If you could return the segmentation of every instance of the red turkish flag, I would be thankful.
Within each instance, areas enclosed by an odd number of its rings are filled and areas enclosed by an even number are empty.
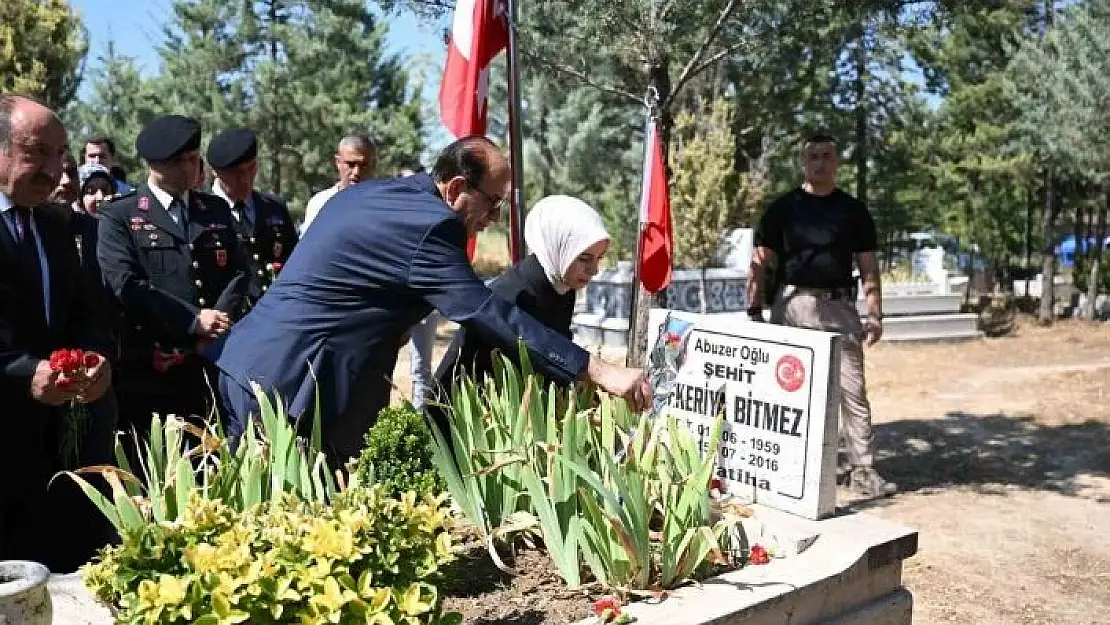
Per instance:
[[[666,174],[662,148],[654,121],[649,120],[646,136],[645,159],[640,214],[640,238],[638,265],[640,281],[645,289],[652,294],[658,293],[669,285],[672,273],[673,251],[671,214]]]
[[[451,34],[449,39],[445,71],[440,85],[439,100],[443,124],[456,137],[485,133],[490,63],[509,44],[504,0],[459,0],[456,5]]]
[[[439,92],[439,100],[442,122],[456,138],[472,135],[484,135],[486,131],[490,63],[508,44],[508,32],[505,18],[506,8],[503,0],[460,0],[456,5],[451,34],[449,38],[446,65]],[[468,258],[473,259],[476,245],[476,237],[469,237],[467,245]]]

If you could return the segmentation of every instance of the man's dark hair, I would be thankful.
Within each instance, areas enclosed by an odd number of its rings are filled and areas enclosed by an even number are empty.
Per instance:
[[[111,156],[116,156],[116,147],[114,142],[111,138],[104,136],[96,136],[87,139],[84,145],[93,144],[102,144],[106,145]]]
[[[489,171],[489,154],[497,149],[497,145],[483,135],[472,135],[457,140],[443,149],[437,158],[432,170],[432,176],[436,183],[446,182],[457,176],[463,176],[471,186],[478,186],[486,176]]]
[[[808,135],[803,143],[803,147],[813,144],[826,143],[831,143],[835,145],[837,144],[837,140],[830,134],[822,132],[818,132]]]

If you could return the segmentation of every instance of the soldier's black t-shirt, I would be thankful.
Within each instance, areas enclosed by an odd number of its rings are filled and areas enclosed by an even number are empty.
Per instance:
[[[852,286],[853,255],[860,252],[874,251],[877,247],[877,236],[874,221],[864,204],[839,188],[825,196],[813,195],[798,188],[772,202],[765,212],[754,234],[754,246],[765,246],[774,251],[778,261],[777,284],[818,288],[839,288]]]

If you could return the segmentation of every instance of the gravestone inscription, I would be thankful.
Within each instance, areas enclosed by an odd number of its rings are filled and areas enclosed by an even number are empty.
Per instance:
[[[814,520],[832,514],[835,508],[835,469],[839,399],[838,337],[833,334],[747,321],[742,315],[703,315],[655,308],[650,314],[648,372],[655,389],[655,414],[673,416],[695,436],[705,452],[715,447],[719,453],[716,475],[723,481],[729,494],[754,503],[761,503]],[[720,441],[706,440],[717,417],[725,420]]]

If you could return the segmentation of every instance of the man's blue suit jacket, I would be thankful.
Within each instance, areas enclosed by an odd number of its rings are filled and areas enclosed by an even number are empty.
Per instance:
[[[420,175],[358,184],[338,193],[326,205],[294,251],[275,282],[247,316],[234,326],[217,358],[218,368],[245,389],[254,380],[269,392],[279,392],[291,415],[312,414],[315,387],[319,384],[322,419],[343,415],[352,407],[376,415],[388,402],[397,354],[409,329],[434,309],[513,355],[518,338],[523,338],[535,367],[554,379],[567,383],[578,377],[587,366],[589,354],[556,331],[550,330],[514,305],[495,296],[473,272],[465,252],[466,232],[463,222],[449,209],[429,175]],[[242,407],[228,406],[238,419],[245,418]]]

